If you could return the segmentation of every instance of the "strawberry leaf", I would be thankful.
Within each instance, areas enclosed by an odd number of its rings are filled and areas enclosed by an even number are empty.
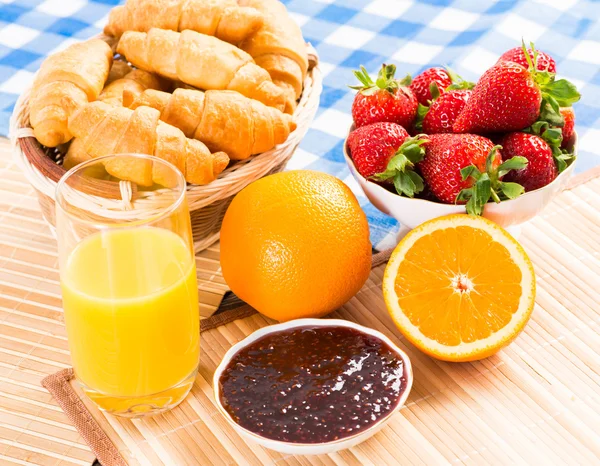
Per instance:
[[[466,206],[467,212],[471,215],[482,215],[483,211],[483,206],[487,203],[491,196],[491,182],[487,173],[481,174],[481,176],[472,187],[461,191],[457,197],[457,200],[464,200],[468,199]]]
[[[547,123],[552,126],[564,127],[564,118],[560,112],[556,100],[548,96],[543,96],[542,103],[540,109],[540,115],[537,121],[543,121]]]
[[[353,73],[355,77],[359,80],[362,86],[349,86],[351,89],[360,90],[367,88],[373,87],[375,83],[373,82],[364,66],[360,65],[360,70],[355,70]]]
[[[494,146],[490,151],[486,160],[486,172],[482,173],[474,164],[461,169],[461,175],[464,182],[471,177],[475,181],[472,187],[461,190],[456,198],[456,202],[463,201],[467,201],[466,208],[468,213],[472,215],[481,215],[483,212],[483,207],[491,198],[494,202],[498,203],[506,199],[512,199],[524,193],[524,188],[516,183],[508,183],[500,181],[503,176],[511,170],[524,168],[527,164],[527,159],[519,156],[510,159],[504,162],[497,168],[493,168],[493,163],[501,146]]]
[[[525,193],[524,187],[517,183],[511,182],[500,182],[500,189],[506,198],[510,199],[514,199]]]
[[[423,160],[425,151],[421,146],[424,143],[422,139],[417,139],[409,142],[405,142],[401,148],[407,159],[414,165]]]
[[[419,135],[415,137],[407,138],[389,161],[384,172],[374,175],[374,179],[379,181],[392,180],[398,194],[411,197],[424,190],[424,184],[421,176],[414,171],[414,166],[424,158],[425,151],[422,145],[429,141],[423,138],[424,135]]]
[[[507,160],[500,165],[497,170],[498,178],[502,178],[505,175],[512,170],[519,170],[524,168],[528,165],[528,160],[524,157],[520,156],[516,156]]]
[[[412,76],[409,74],[408,73],[405,77],[398,81],[398,83],[402,86],[410,86],[410,85],[412,82]]]
[[[559,173],[560,173],[566,169],[575,157],[575,155],[567,150],[561,148],[563,138],[561,126],[564,126],[564,119],[561,114],[561,124],[556,124],[551,126],[552,123],[541,119],[543,115],[541,115],[539,120],[535,122],[532,126],[522,131],[524,132],[534,134],[542,138],[549,146],[552,151],[555,163]]]
[[[543,71],[537,70],[537,64],[538,52],[535,48],[533,43],[529,43],[534,56],[532,60],[523,40],[522,43],[523,52],[529,66],[528,70],[541,92],[542,98],[539,120],[547,121],[550,125],[563,127],[564,123],[564,118],[560,113],[560,107],[570,107],[574,103],[580,100],[581,96],[574,84],[565,79],[556,80],[556,74],[548,71]]]
[[[581,96],[574,84],[565,79],[553,80],[544,86],[544,92],[555,100],[559,107],[570,107],[574,103],[580,100]]]
[[[399,172],[404,172],[407,165],[411,165],[409,160],[403,152],[398,152],[389,161],[385,171],[381,173],[375,175],[379,180],[383,181],[392,178]]]
[[[354,71],[355,77],[360,81],[361,85],[355,86],[348,86],[352,89],[357,90],[364,95],[371,95],[380,90],[384,90],[394,94],[399,87],[399,83],[394,77],[396,70],[396,66],[392,64],[390,65],[383,64],[381,69],[378,74],[377,80],[374,83],[365,68],[361,64],[360,71]]]
[[[563,171],[568,167],[570,163],[575,157],[575,155],[571,153],[568,153],[565,149],[558,154],[553,154],[556,165],[559,173]]]
[[[524,129],[523,132],[540,136],[543,132],[549,128],[550,126],[548,122],[543,120],[538,120],[529,127]]]
[[[431,96],[430,104],[437,99],[440,95],[440,91],[438,85],[434,80],[430,84],[429,88]]]
[[[475,165],[470,165],[466,167],[465,167],[460,171],[462,178],[463,181],[465,181],[469,178],[472,177],[476,180],[477,180],[481,177],[481,173]]]
[[[416,118],[414,124],[414,128],[418,131],[422,131],[423,129],[423,121],[430,109],[431,108],[420,103],[418,105]]]
[[[408,173],[403,172],[399,172],[393,177],[393,182],[396,190],[399,194],[404,195],[410,198],[414,197],[414,195],[417,191],[417,187]]]
[[[531,41],[530,44],[531,48],[534,52],[534,59],[533,61],[526,46],[523,37],[522,39],[522,50],[530,71],[535,71],[537,67],[536,68],[537,62],[537,51],[536,51],[533,43]]]
[[[407,171],[406,173],[411,179],[415,186],[415,193],[419,193],[423,191],[424,187],[424,181],[421,176],[417,173],[413,171]]]
[[[459,75],[448,66],[445,66],[446,71],[448,74],[452,82],[452,84],[445,89],[446,91],[451,90],[457,90],[472,89],[475,87],[475,83],[466,80]]]
[[[555,78],[555,74],[548,71],[535,70],[533,73],[535,81],[541,88],[543,88],[552,84]]]
[[[560,147],[563,139],[562,132],[562,128],[548,128],[541,134],[541,138],[545,141],[551,146]]]

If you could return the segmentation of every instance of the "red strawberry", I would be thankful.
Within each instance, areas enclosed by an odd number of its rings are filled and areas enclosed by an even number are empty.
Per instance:
[[[554,180],[557,176],[558,172],[550,145],[540,137],[536,135],[519,132],[514,132],[505,136],[502,141],[502,145],[503,157],[508,158],[516,155],[525,157],[528,161],[527,166],[519,170],[513,171],[504,176],[506,181],[512,181],[518,183],[524,187],[526,191],[531,191],[545,186]]]
[[[475,132],[506,132],[524,129],[539,119],[551,122],[562,121],[558,106],[570,106],[580,98],[575,86],[566,80],[555,80],[555,75],[545,71],[536,71],[533,62],[526,68],[514,62],[501,61],[482,75],[465,107],[454,123],[453,130],[460,133]],[[528,53],[525,58],[530,61]]]
[[[393,77],[397,68],[393,65],[383,65],[375,84],[371,79],[364,67],[354,73],[362,85],[350,87],[359,91],[355,96],[352,107],[352,114],[356,127],[359,127],[378,122],[391,122],[399,124],[406,128],[411,126],[416,117],[418,102],[410,89],[402,85]]]
[[[575,141],[575,116],[574,111],[572,107],[560,107],[560,113],[564,119],[564,125],[562,128],[562,138],[561,148],[571,149]]]
[[[434,67],[426,70],[412,80],[410,87],[417,99],[420,105],[425,106],[429,106],[431,102],[441,95],[450,90],[467,89],[473,89],[474,83],[466,81],[452,70],[448,66],[446,69],[438,67]],[[410,75],[407,75],[403,82],[411,80]]]
[[[351,157],[358,171],[363,177],[379,181],[392,181],[399,194],[413,197],[415,193],[421,192],[424,186],[421,178],[413,169],[416,163],[422,160],[425,151],[421,146],[424,141],[410,137],[404,128],[398,124],[386,122],[380,122],[355,129],[349,136],[347,142]]]
[[[440,94],[444,92],[446,88],[452,84],[452,80],[446,69],[439,67],[434,67],[427,69],[413,79],[409,87],[417,99],[420,104],[427,106],[432,99],[431,86],[434,82],[437,86]]]
[[[453,130],[458,133],[479,132],[499,132],[523,129],[536,121],[540,113],[540,108],[542,101],[542,95],[531,74],[526,68],[513,62],[500,62],[482,75],[465,107],[454,123]]]
[[[558,173],[561,173],[569,164],[575,156],[572,152],[572,145],[574,142],[573,122],[574,114],[570,108],[561,108],[561,114],[565,115],[564,122],[564,127],[559,127],[551,126],[547,121],[537,121],[530,127],[522,131],[530,135],[534,135],[542,139],[546,144],[550,150],[554,160]],[[570,140],[565,146],[564,141],[564,133]],[[499,142],[503,145],[503,139]]]
[[[490,140],[481,136],[470,134],[434,134],[427,137],[429,141],[425,144],[426,154],[419,167],[424,178],[434,195],[444,203],[467,203],[467,209],[469,213],[478,215],[482,213],[484,204],[492,197],[498,203],[502,192],[508,197],[518,196],[521,192],[512,185],[507,186],[501,180],[503,172],[501,154]],[[523,160],[516,160],[512,159],[509,163],[519,167],[523,166]]]
[[[425,144],[426,154],[424,159],[419,165],[422,174],[434,195],[444,203],[454,204],[461,189],[470,188],[474,184],[472,180],[463,181],[461,175],[461,169],[473,164],[481,171],[485,171],[486,160],[490,151],[494,148],[494,144],[488,139],[481,136],[469,134],[433,134],[426,137],[430,141]],[[500,166],[501,156],[498,152],[493,163],[494,167]]]
[[[517,63],[527,68],[529,65],[524,52],[523,47],[516,47],[507,51],[499,58],[498,63],[502,61],[509,61]],[[538,50],[537,63],[537,70],[542,71],[547,71],[552,73],[556,73],[556,64],[554,58],[543,52]],[[531,60],[533,61],[535,51],[530,48],[527,51]]]
[[[456,119],[465,106],[472,93],[472,90],[452,90],[445,93],[435,100],[432,103],[422,122],[422,129],[426,134],[443,133],[451,133],[453,125]]]

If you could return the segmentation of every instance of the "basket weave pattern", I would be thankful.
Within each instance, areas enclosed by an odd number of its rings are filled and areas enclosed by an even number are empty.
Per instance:
[[[282,171],[307,131],[317,111],[322,90],[322,77],[317,64],[318,59],[313,48],[309,55],[312,66],[305,80],[303,93],[293,117],[298,127],[289,136],[285,142],[266,152],[235,163],[221,173],[216,180],[204,186],[188,185],[187,196],[190,210],[195,250],[199,252],[218,240],[222,221],[228,206],[237,193],[252,182],[267,175]],[[29,120],[29,88],[17,100],[10,122],[10,136],[15,161],[21,168],[30,184],[35,188],[44,219],[53,227],[55,226],[54,201],[57,182],[65,172],[62,163],[64,149],[59,147],[55,149],[47,148],[38,143],[33,134]]]

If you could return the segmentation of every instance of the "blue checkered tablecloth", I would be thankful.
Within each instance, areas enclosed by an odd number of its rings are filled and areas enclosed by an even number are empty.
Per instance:
[[[305,38],[315,46],[320,56],[325,81],[320,108],[310,130],[290,164],[290,168],[304,168],[325,171],[342,179],[354,190],[369,218],[373,244],[380,248],[392,245],[399,227],[395,221],[376,210],[366,199],[345,165],[342,154],[342,145],[351,121],[350,109],[354,93],[346,86],[353,82],[352,70],[364,65],[374,74],[384,61],[396,63],[402,75],[408,72],[414,75],[429,65],[450,65],[467,79],[474,80],[495,61],[502,52],[519,44],[522,37],[556,58],[559,74],[575,83],[583,95],[583,100],[575,105],[580,154],[576,171],[581,172],[600,164],[600,104],[600,2],[581,0],[550,0],[528,1],[506,0],[283,0],[293,17],[302,27]],[[73,42],[97,34],[105,23],[108,12],[119,0],[0,0],[0,135],[7,135],[9,118],[18,95],[30,83],[34,73],[47,55]]]

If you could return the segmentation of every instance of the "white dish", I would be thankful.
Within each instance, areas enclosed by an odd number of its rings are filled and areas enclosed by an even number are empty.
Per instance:
[[[379,431],[404,404],[410,392],[413,381],[412,367],[408,356],[393,343],[390,339],[380,332],[349,321],[337,319],[298,319],[287,322],[259,329],[232,347],[225,355],[216,370],[213,379],[213,389],[217,408],[238,433],[243,438],[257,443],[266,448],[288,454],[300,454],[307,455],[331,453],[354,446],[364,441]],[[220,387],[219,380],[222,373],[234,356],[241,350],[255,341],[267,335],[281,331],[306,326],[330,327],[341,326],[354,329],[383,340],[402,359],[406,373],[407,385],[396,407],[385,416],[365,430],[354,435],[330,442],[318,443],[296,443],[274,440],[259,435],[241,426],[235,422],[223,406],[220,399]]]
[[[385,214],[395,218],[404,226],[412,229],[426,221],[445,215],[467,213],[464,205],[445,204],[427,200],[400,196],[387,190],[378,184],[365,179],[357,170],[348,152],[346,139],[344,146],[344,156],[348,167],[367,197],[376,208]],[[573,172],[576,161],[576,158],[553,182],[539,189],[528,192],[517,198],[499,203],[490,202],[485,205],[483,216],[493,221],[504,228],[521,224],[531,219],[541,212],[554,197],[564,189]],[[575,155],[578,149],[575,144]]]

